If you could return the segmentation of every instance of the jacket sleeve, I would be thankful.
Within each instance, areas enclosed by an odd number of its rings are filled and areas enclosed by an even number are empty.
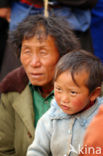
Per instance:
[[[8,96],[7,94],[5,99],[5,95],[2,95],[2,98],[0,100],[0,156],[15,156],[14,143],[14,121],[13,110],[10,105],[8,100]]]
[[[50,123],[49,120],[41,118],[38,123],[37,126],[35,134],[35,138],[33,142],[29,147],[27,151],[27,156],[50,156],[50,134],[49,129],[52,129],[48,127],[50,127]]]

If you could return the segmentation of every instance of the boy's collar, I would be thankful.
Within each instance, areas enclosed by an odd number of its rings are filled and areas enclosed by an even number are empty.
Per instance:
[[[86,120],[90,115],[96,111],[99,106],[99,105],[103,103],[103,98],[97,98],[96,102],[90,107],[88,107],[90,108],[86,110],[81,112],[81,113],[76,114],[72,115],[69,115],[63,112],[62,110],[57,104],[55,100],[56,99],[53,99],[51,104],[51,108],[49,112],[50,112],[50,118],[53,119],[64,119],[62,118],[66,119],[67,118],[68,119],[73,117],[76,118],[81,121],[84,120]]]
[[[97,100],[91,102],[90,100],[90,103],[86,106],[88,107],[84,108],[83,112],[84,111],[88,109],[94,105],[96,101]]]

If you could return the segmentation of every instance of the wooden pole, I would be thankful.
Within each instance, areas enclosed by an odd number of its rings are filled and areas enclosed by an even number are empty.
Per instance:
[[[47,17],[49,16],[48,9],[48,0],[44,0],[44,16]]]

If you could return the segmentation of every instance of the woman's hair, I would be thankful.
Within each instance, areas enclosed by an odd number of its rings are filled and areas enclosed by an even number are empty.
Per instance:
[[[73,32],[69,26],[68,22],[61,17],[57,17],[53,16],[45,17],[42,15],[30,15],[32,16],[28,16],[24,21],[20,23],[15,31],[9,33],[9,40],[8,40],[11,45],[15,48],[15,50],[20,57],[22,42],[24,39],[28,39],[34,37],[36,34],[39,38],[43,38],[40,36],[45,36],[45,37],[49,35],[53,37],[57,48],[60,54],[60,56],[62,56],[67,53],[67,52],[75,49],[79,49],[80,47],[79,41],[78,40],[75,36]]]
[[[54,78],[54,81],[56,81],[56,80],[60,74],[61,74],[66,71],[71,72],[71,74],[72,78],[74,82],[78,87],[78,85],[75,79],[75,75],[76,73],[80,73],[82,70],[86,71],[89,75],[88,79],[85,85],[86,85],[90,92],[90,93],[97,87],[101,86],[103,79],[103,66],[101,62],[97,57],[90,53],[86,51],[82,50],[78,50],[76,51],[77,50],[70,52],[65,55],[62,57],[61,58],[57,64]]]

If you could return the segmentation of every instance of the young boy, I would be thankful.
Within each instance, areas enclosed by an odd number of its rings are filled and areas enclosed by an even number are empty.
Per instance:
[[[52,155],[55,156],[66,156],[68,155],[73,156],[77,156],[80,152],[83,140],[83,137],[86,129],[88,125],[93,117],[97,112],[100,103],[103,103],[103,98],[96,98],[100,95],[101,89],[101,85],[103,77],[103,67],[99,59],[97,58],[93,55],[85,51],[81,50],[77,51],[74,51],[67,54],[62,57],[58,63],[56,69],[54,79],[54,90],[55,98],[52,102],[51,104],[51,108],[47,111],[39,121],[37,127],[35,135],[35,139],[32,144],[28,149],[27,154],[27,156],[48,156]]]

